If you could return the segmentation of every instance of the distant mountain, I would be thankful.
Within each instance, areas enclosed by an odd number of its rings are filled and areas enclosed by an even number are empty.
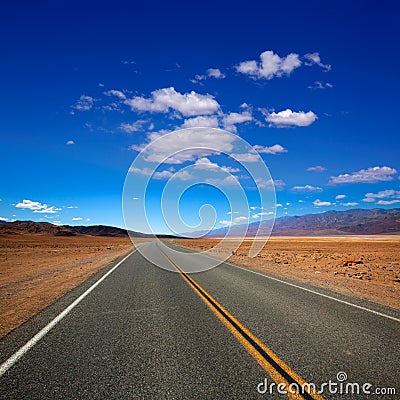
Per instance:
[[[341,211],[329,211],[317,214],[309,214],[301,216],[289,216],[278,218],[275,221],[272,234],[276,236],[308,236],[339,235],[364,235],[387,234],[400,234],[400,208],[392,209],[382,209],[377,208],[369,210],[360,209]],[[271,221],[264,221],[261,223],[259,235],[267,235],[271,229]],[[249,224],[246,236],[254,236],[260,224],[257,222]],[[211,232],[208,237],[225,236],[228,228],[221,228]],[[240,228],[233,227],[230,234],[235,235],[235,229],[239,232]]]
[[[87,226],[74,226],[64,225],[60,226],[45,222],[22,221],[6,222],[0,221],[0,234],[34,234],[50,236],[66,236],[85,235],[96,236],[119,237],[128,237],[128,232],[124,229],[114,227],[101,225]],[[153,237],[153,235],[149,235],[138,232],[131,231],[131,236],[140,238]]]
[[[360,209],[341,211],[329,211],[317,214],[309,214],[301,216],[289,216],[276,218],[272,234],[276,236],[313,236],[336,235],[366,235],[389,234],[400,234],[400,208],[390,209],[382,209],[376,208],[371,210]],[[45,222],[22,221],[6,222],[0,221],[0,234],[34,234],[52,236],[68,236],[83,235],[117,237],[128,237],[127,230],[119,228],[101,225],[87,226],[74,226],[64,225],[60,226]],[[257,222],[249,224],[246,236],[255,236],[260,225],[259,235],[268,235],[271,229],[272,221],[263,221],[261,225]],[[206,237],[225,236],[229,228],[222,228],[211,231]],[[150,238],[155,236],[131,231],[131,236],[139,238]],[[232,226],[231,235],[242,232],[243,228]],[[175,236],[163,235],[156,235],[161,238],[171,238]]]

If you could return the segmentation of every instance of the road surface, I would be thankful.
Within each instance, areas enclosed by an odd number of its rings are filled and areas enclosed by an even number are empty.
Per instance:
[[[400,387],[399,349],[400,315],[396,311],[308,286],[259,274],[228,264],[201,273],[191,273],[206,259],[196,258],[192,253],[179,257],[168,247],[153,242],[142,245],[141,252],[165,265],[166,270],[155,266],[137,250],[122,262],[112,264],[0,341],[1,366],[0,395],[2,399],[276,399],[292,398],[307,399],[399,399]],[[310,390],[302,395],[279,394],[275,381],[287,382],[279,391],[289,389],[288,384],[314,383],[319,390],[325,382],[321,395]],[[397,395],[368,394],[362,393],[362,385],[371,383],[363,388],[371,392],[397,390]],[[349,383],[358,383],[361,392],[358,396],[350,394],[352,386],[344,387]]]

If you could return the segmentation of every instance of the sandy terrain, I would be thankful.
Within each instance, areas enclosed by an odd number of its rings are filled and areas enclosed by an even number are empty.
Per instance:
[[[133,246],[129,238],[98,237],[90,236],[57,237],[34,235],[0,235],[0,338],[14,329],[83,281],[116,258],[125,254],[132,250]]]
[[[253,269],[309,283],[313,285],[327,288],[348,295],[366,299],[395,308],[400,309],[400,236],[373,236],[369,237],[356,236],[352,237],[312,238],[298,237],[272,237],[256,258],[248,258],[248,252],[252,241],[248,238],[242,243],[234,255],[230,256],[230,261]],[[173,241],[178,245],[184,246],[197,251],[209,249],[218,243],[219,239],[181,239]]]

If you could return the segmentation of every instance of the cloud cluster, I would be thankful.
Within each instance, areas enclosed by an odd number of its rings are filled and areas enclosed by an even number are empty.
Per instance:
[[[168,135],[167,131],[152,132],[148,134],[148,143],[152,142],[151,151],[144,154],[145,160],[149,162],[163,162],[169,164],[181,164],[187,161],[194,161],[199,158],[206,157],[212,154],[222,153],[231,154],[233,148],[233,144],[235,140],[235,136],[226,132],[216,131],[210,128],[199,131],[198,129],[187,129],[180,131],[175,131],[174,135]],[[145,144],[141,146],[132,146],[132,150],[141,151],[145,148]],[[156,139],[165,136],[161,141]],[[181,149],[188,149],[183,151]]]
[[[146,122],[148,121],[140,119],[132,123],[123,123],[120,125],[120,129],[125,132],[127,133],[131,133],[139,131],[143,129],[144,124],[148,123]]]
[[[331,83],[327,82],[326,83],[319,81],[315,81],[314,84],[308,86],[309,89],[322,89],[331,88],[334,86]]]
[[[246,110],[241,113],[238,113],[234,112],[224,115],[222,122],[223,124],[224,129],[236,133],[237,129],[236,128],[236,124],[252,121],[254,119],[249,111]]]
[[[227,76],[223,73],[222,73],[220,69],[216,68],[209,68],[208,70],[207,68],[206,74],[199,74],[195,75],[195,78],[190,80],[193,83],[198,83],[207,79],[208,78],[223,79]]]
[[[320,67],[326,71],[330,71],[331,69],[331,65],[322,63],[320,56],[318,52],[313,52],[315,53],[308,53],[304,55],[305,61],[306,59],[305,64],[307,66],[311,66],[316,65]]]
[[[172,110],[177,112],[184,116],[208,115],[216,113],[221,108],[212,95],[203,95],[193,91],[189,93],[181,93],[176,91],[174,87],[169,87],[153,91],[150,98],[138,96],[125,99],[124,103],[130,107],[132,111],[143,112],[155,112],[166,113]]]
[[[263,79],[270,80],[276,77],[288,76],[296,69],[300,67],[303,63],[299,54],[291,53],[284,57],[282,57],[270,50],[260,53],[260,61],[252,60],[240,62],[235,68],[237,72],[247,75],[254,79]],[[305,54],[303,59],[306,66],[311,66],[316,65],[328,72],[331,68],[331,65],[322,63],[320,56],[318,52]],[[316,82],[317,88],[321,88],[332,87],[331,83],[323,84],[320,82]]]
[[[269,124],[270,127],[276,127],[280,128],[289,127],[304,127],[310,125],[317,120],[317,115],[311,111],[306,112],[302,111],[296,112],[290,109],[286,109],[277,113],[273,112],[267,114],[265,119]]]
[[[261,154],[268,154],[273,155],[281,153],[285,153],[288,151],[284,147],[278,144],[276,144],[270,147],[258,145],[253,146],[254,150]]]
[[[322,166],[318,166],[320,165],[316,166],[315,166],[307,168],[307,171],[318,172],[322,172],[326,171],[326,168]]]
[[[381,191],[377,193],[366,193],[366,194],[363,200],[365,202],[371,203],[376,202],[376,204],[381,205],[392,205],[398,203],[400,203],[400,191],[389,189],[391,190],[387,190]]]
[[[25,199],[15,205],[16,208],[23,209],[27,209],[32,211],[36,213],[40,213],[55,214],[56,212],[61,210],[61,208],[58,208],[54,206],[48,206],[47,204],[43,204],[37,201],[27,200],[29,199]]]
[[[314,206],[317,207],[322,207],[331,206],[332,204],[331,202],[327,201],[321,201],[320,199],[316,199],[313,203]]]
[[[194,165],[194,168],[200,170],[213,170],[215,171],[220,170],[224,172],[231,173],[239,172],[240,170],[241,169],[231,167],[229,166],[222,166],[216,163],[211,162],[208,158],[204,157],[197,160]]]
[[[285,75],[290,75],[296,68],[300,67],[302,63],[298,54],[294,53],[291,53],[285,57],[281,57],[272,51],[268,50],[260,54],[260,61],[258,62],[254,60],[241,62],[235,67],[237,72],[247,75],[255,79],[263,79],[270,80],[276,77],[281,77]]]
[[[248,217],[243,216],[240,216],[236,217],[231,220],[222,220],[218,222],[223,225],[229,226],[242,223],[248,220]]]
[[[316,187],[311,185],[307,185],[303,186],[296,186],[292,187],[291,191],[299,193],[310,193],[314,192],[314,193],[318,192],[322,192],[324,190],[320,187]]]
[[[351,173],[341,174],[337,176],[331,176],[329,182],[330,185],[343,184],[366,183],[375,183],[393,180],[393,175],[397,174],[396,169],[389,167],[385,166],[381,167],[377,166],[366,169],[363,169],[359,171]]]
[[[72,108],[75,110],[80,111],[89,111],[93,106],[94,102],[94,98],[90,96],[84,95],[83,95],[77,100],[76,104],[71,107]]]
[[[182,125],[181,124],[181,128],[186,128],[201,127],[218,128],[219,126],[219,121],[217,116],[196,116],[198,117],[188,118],[190,119],[185,119]]]

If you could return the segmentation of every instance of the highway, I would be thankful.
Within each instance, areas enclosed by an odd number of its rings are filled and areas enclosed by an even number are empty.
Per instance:
[[[205,272],[193,273],[206,260],[191,253],[179,256],[169,247],[152,242],[141,245],[144,254],[162,264],[164,268],[157,267],[138,251],[104,269],[0,341],[1,370],[0,385],[0,399],[275,399],[395,399],[400,397],[400,313],[394,310],[295,282],[257,273],[226,263]],[[278,382],[300,386],[305,383],[314,383],[318,389],[325,384],[323,393],[317,393],[312,388],[302,394],[279,394],[277,386]],[[371,393],[396,389],[398,394],[341,393],[347,383],[356,383]]]

